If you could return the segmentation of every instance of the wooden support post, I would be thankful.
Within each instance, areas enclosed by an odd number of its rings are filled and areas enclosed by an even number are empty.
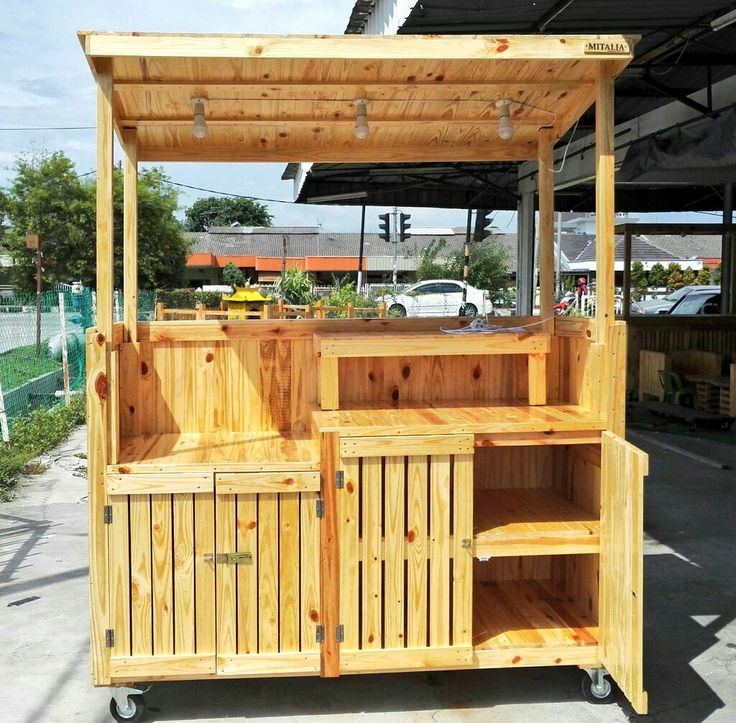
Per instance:
[[[600,62],[596,84],[596,280],[596,338],[599,343],[605,343],[607,330],[614,322],[614,210],[615,206],[614,151],[614,87],[609,62]]]
[[[157,302],[155,306],[155,321],[164,321],[164,306],[162,302]]]
[[[337,677],[340,673],[340,650],[336,635],[336,630],[339,623],[340,599],[339,581],[340,577],[339,545],[337,511],[337,493],[335,481],[337,468],[339,463],[339,442],[337,434],[325,434],[320,437],[322,485],[321,494],[324,512],[320,527],[320,554],[321,622],[324,627],[325,635],[322,647],[320,672],[322,677]]]
[[[66,329],[65,310],[65,297],[63,291],[58,294],[59,305],[60,327],[60,332],[62,355],[63,382],[65,405],[69,407],[70,401],[70,380],[69,375],[68,352]]]
[[[355,318],[355,311],[354,304],[348,302],[347,307],[347,314],[348,318]]]
[[[206,308],[205,304],[201,303],[196,305],[196,320],[206,320]]]
[[[624,230],[624,260],[622,298],[622,316],[626,319],[630,317],[631,297],[631,273],[632,251],[632,232],[627,225]]]
[[[138,181],[137,156],[137,129],[125,129],[123,133],[123,173],[124,177],[123,204],[124,227],[123,232],[123,283],[124,305],[124,340],[137,343],[138,270],[137,251],[137,232],[138,214],[137,203]]]
[[[96,264],[97,268],[96,283],[96,329],[107,338],[112,338],[113,314],[113,139],[113,79],[111,58],[98,58],[95,62],[97,89],[97,185],[96,208]]]
[[[329,357],[320,357],[319,361],[320,387],[320,406],[323,411],[330,410],[335,410],[339,408],[339,359],[335,356]]]
[[[325,313],[323,309],[323,303],[322,299],[318,299],[315,304],[316,310],[316,318],[321,319],[325,319]]]
[[[277,303],[277,319],[286,319],[285,305],[283,299],[279,299]]]
[[[378,306],[378,317],[381,318],[385,318],[387,317],[387,313],[386,304],[382,302]]]
[[[539,261],[540,283],[540,316],[546,320],[543,326],[544,331],[554,333],[554,189],[553,154],[554,138],[552,129],[543,128],[539,130],[538,151],[539,212]]]
[[[546,371],[547,353],[541,353],[539,354],[529,354],[528,359],[528,365],[529,405],[545,405],[547,401],[547,375]]]

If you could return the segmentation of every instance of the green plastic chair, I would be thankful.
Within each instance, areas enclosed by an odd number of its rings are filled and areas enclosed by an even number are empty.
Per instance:
[[[659,379],[664,391],[664,397],[663,401],[676,405],[691,406],[693,403],[695,391],[694,387],[688,385],[684,385],[679,374],[666,370],[658,370]]]

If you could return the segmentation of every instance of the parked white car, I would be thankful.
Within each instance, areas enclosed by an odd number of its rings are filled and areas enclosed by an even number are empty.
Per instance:
[[[453,280],[438,279],[418,282],[398,294],[386,296],[384,300],[389,316],[459,316],[462,301],[463,283]],[[467,291],[466,316],[493,314],[493,305],[488,292],[468,285]]]

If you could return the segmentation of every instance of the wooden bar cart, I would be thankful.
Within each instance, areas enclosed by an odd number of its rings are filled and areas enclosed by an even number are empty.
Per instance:
[[[83,33],[79,36],[98,85],[97,327],[87,334],[89,438],[91,623],[93,684],[113,687],[111,710],[117,720],[135,720],[144,710],[140,684],[153,681],[449,669],[571,665],[583,668],[584,693],[592,702],[611,699],[614,680],[639,714],[648,708],[642,680],[642,493],[648,458],[624,440],[625,326],[613,316],[613,78],[631,61],[634,38],[618,36],[540,36],[324,37]],[[539,159],[541,317],[493,319],[510,330],[489,334],[457,333],[470,319],[364,319],[137,322],[137,164],[141,161],[339,162],[516,160]],[[594,101],[597,127],[597,304],[595,320],[553,318],[553,145]],[[122,144],[124,173],[124,322],[112,323],[112,180],[114,133]],[[353,136],[356,99],[366,99],[370,134],[362,140]],[[512,139],[500,140],[497,101],[511,100]],[[193,138],[193,102],[203,104],[207,134]]]

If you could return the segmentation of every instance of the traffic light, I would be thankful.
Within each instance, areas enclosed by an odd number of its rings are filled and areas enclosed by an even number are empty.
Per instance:
[[[411,214],[400,213],[399,216],[399,241],[402,242],[406,241],[411,235],[408,231],[412,224],[406,222],[411,218]]]
[[[381,239],[388,243],[391,241],[390,228],[390,216],[389,212],[384,214],[379,214],[379,235]]]
[[[481,242],[490,232],[491,225],[493,220],[492,212],[488,210],[478,209],[476,215],[474,238],[475,242]]]

